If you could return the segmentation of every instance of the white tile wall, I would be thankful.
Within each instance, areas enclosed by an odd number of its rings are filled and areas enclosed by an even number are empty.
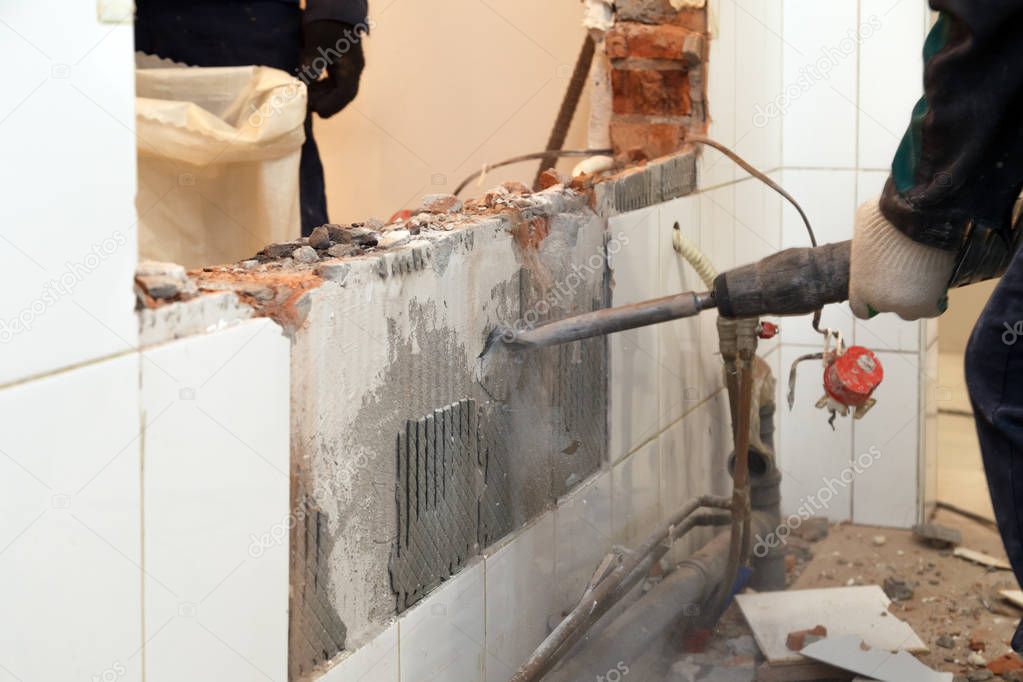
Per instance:
[[[555,605],[555,583],[554,514],[547,514],[486,558],[486,659],[485,666],[487,682],[507,682],[548,633],[548,619],[559,612]]]
[[[779,385],[777,425],[780,438],[777,461],[782,473],[782,508],[784,515],[796,513],[807,504],[817,514],[826,516],[833,521],[847,521],[852,519],[853,477],[850,467],[852,459],[852,425],[850,419],[836,418],[834,430],[828,423],[828,412],[815,408],[815,403],[823,395],[822,366],[819,360],[802,362],[798,368],[794,408],[790,411],[786,406],[787,373],[795,359],[808,350],[783,344],[781,348],[781,368],[786,377]],[[823,508],[815,509],[819,503]]]
[[[230,330],[177,341],[144,352],[142,371],[142,407],[145,417],[144,474],[146,679],[155,682],[162,680],[286,680],[287,648],[290,408],[289,343],[275,324],[265,319],[246,322]]]
[[[612,535],[616,543],[633,546],[644,540],[660,519],[660,453],[658,441],[654,438],[626,459],[614,465],[612,472]]]
[[[140,680],[142,557],[140,543],[140,429],[138,395],[138,357],[129,355],[0,391],[0,552],[0,597],[5,615],[0,624],[0,678],[15,680],[89,680],[111,675],[124,680]]]
[[[134,197],[136,180],[135,167],[133,42],[131,25],[112,26],[99,24],[94,3],[71,5],[54,0],[4,6],[4,26],[0,33],[0,50],[19,68],[11,70],[0,98],[0,143],[6,162],[0,166],[0,184],[10,189],[0,207],[3,234],[0,238],[0,271],[5,294],[0,300],[0,385],[125,351],[135,346],[137,336],[132,285],[136,254]]]
[[[659,429],[671,423],[696,406],[705,396],[700,354],[701,320],[697,317],[657,325],[659,357]],[[690,291],[704,291],[708,288],[690,264],[675,251],[672,245],[673,236],[676,226],[686,238],[698,246],[700,242],[700,200],[698,196],[688,196],[661,205],[658,244],[661,295]]]
[[[480,560],[446,582],[418,605],[403,615],[399,622],[400,679],[404,682],[481,682],[484,678],[485,603],[484,562]]]
[[[911,110],[923,93],[922,54],[926,15],[921,10],[921,3],[914,0],[894,3],[883,0],[860,0],[860,22],[862,39],[859,51],[859,167],[865,168],[888,169],[909,122]]]
[[[349,654],[318,679],[322,682],[399,682],[399,660],[398,625],[395,621],[371,641]]]
[[[707,5],[710,28],[712,35],[706,74],[707,84],[707,104],[710,121],[708,136],[734,149],[736,134],[736,9],[734,0],[708,0]],[[703,150],[698,166],[697,180],[700,188],[711,187],[734,181],[735,167],[731,161],[715,150],[707,148]]]
[[[734,0],[735,30],[735,148],[738,153],[757,168],[765,171],[778,168],[781,164],[781,117],[769,113],[769,103],[776,102],[782,94],[781,51],[782,12],[780,0]],[[745,171],[736,167],[736,178],[747,177]]]
[[[699,193],[701,220],[701,249],[714,265],[718,272],[724,272],[734,264],[734,238],[735,234],[734,203],[734,184]],[[712,314],[700,315],[701,370],[703,374],[703,394],[709,395],[723,386],[716,322],[716,316]]]
[[[660,483],[661,520],[666,520],[685,503],[695,496],[709,492],[712,487],[712,469],[710,465],[715,457],[722,457],[727,453],[713,452],[708,449],[707,437],[709,428],[709,406],[704,404],[662,432],[658,440],[660,467],[659,479]],[[676,562],[689,555],[695,543],[687,538],[676,542],[669,557]]]
[[[784,18],[783,83],[784,87],[783,162],[784,167],[851,168],[856,166],[857,88],[857,43],[853,37],[857,26],[857,0],[786,0],[784,4]]]
[[[922,417],[920,394],[921,377],[918,357],[914,354],[879,352],[878,356],[884,368],[885,379],[874,395],[878,402],[862,419],[855,421],[853,428],[853,457],[857,472],[853,498],[853,521],[860,524],[902,527],[907,527],[919,521],[918,479],[919,439]]]
[[[560,613],[566,613],[577,604],[597,565],[612,546],[611,506],[612,476],[610,471],[603,471],[559,503],[555,513],[556,561],[556,605]]]
[[[661,369],[658,360],[658,330],[654,326],[616,333],[610,337],[610,407],[611,415],[609,441],[612,461],[616,461],[657,433],[659,420],[657,400],[650,401],[650,396],[657,396]],[[655,207],[617,216],[610,221],[609,229],[612,235],[622,235],[620,251],[609,258],[614,280],[612,297],[613,305],[619,306],[654,298],[660,295],[658,234],[659,210]]]

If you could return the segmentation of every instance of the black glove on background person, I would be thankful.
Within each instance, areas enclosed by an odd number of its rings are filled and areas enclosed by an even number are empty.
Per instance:
[[[365,65],[362,43],[366,28],[357,28],[351,24],[330,20],[314,20],[306,23],[304,27],[304,44],[302,52],[302,69],[300,77],[307,84],[309,109],[323,118],[329,118],[343,109],[356,97],[362,72]]]

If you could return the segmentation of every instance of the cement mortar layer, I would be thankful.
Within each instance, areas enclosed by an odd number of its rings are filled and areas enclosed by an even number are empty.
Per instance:
[[[303,261],[297,247],[294,257],[255,260],[189,272],[198,292],[188,300],[157,301],[140,294],[140,319],[146,346],[254,316],[271,316],[292,339],[292,457],[296,508],[316,508],[325,519],[326,536],[317,551],[326,553],[324,580],[331,607],[347,627],[349,651],[370,640],[396,613],[388,568],[396,531],[396,436],[405,424],[455,401],[475,398],[489,429],[488,444],[505,463],[514,529],[548,510],[558,498],[606,462],[606,341],[602,339],[521,359],[499,350],[483,365],[477,360],[487,334],[496,324],[537,323],[605,306],[609,301],[605,246],[608,216],[686,194],[695,187],[695,158],[689,153],[661,159],[614,176],[574,181],[583,192],[558,186],[533,194],[508,186],[489,192],[457,213],[414,214],[397,224],[380,227],[381,234],[408,229],[408,234],[354,256]]]

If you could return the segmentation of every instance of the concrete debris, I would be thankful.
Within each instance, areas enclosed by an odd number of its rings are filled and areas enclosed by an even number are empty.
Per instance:
[[[387,249],[396,247],[406,243],[411,240],[411,233],[406,229],[397,229],[382,233],[377,244],[381,248]]]
[[[895,602],[908,601],[914,598],[914,589],[903,579],[896,577],[889,577],[884,580],[883,589],[886,595]]]
[[[1015,652],[1010,652],[989,662],[987,666],[988,670],[994,674],[1004,677],[1007,673],[1014,672],[1023,672],[1023,661]]]
[[[291,256],[294,251],[304,245],[300,240],[295,242],[288,242],[276,244],[271,244],[265,247],[260,254],[270,259],[279,259]]]
[[[954,638],[948,635],[940,635],[935,642],[936,646],[947,649],[954,649],[956,645]]]
[[[359,254],[359,249],[353,245],[347,244],[334,244],[327,249],[327,255],[334,258],[343,258]]]
[[[321,225],[313,230],[308,239],[311,247],[318,250],[328,249],[331,245],[332,242],[329,231],[325,225]]]
[[[548,189],[559,185],[568,186],[571,182],[571,178],[554,168],[543,171],[539,178],[539,187],[542,189]]]
[[[994,675],[988,670],[983,669],[969,672],[964,678],[969,682],[986,682],[993,679]]]
[[[817,542],[827,537],[829,530],[829,520],[825,517],[812,517],[802,522],[798,528],[792,531],[795,535],[808,542]]]
[[[967,658],[967,662],[971,665],[978,667],[984,667],[987,665],[987,661],[984,656],[977,652],[971,652]]]
[[[194,296],[197,292],[197,286],[189,278],[184,268],[178,264],[153,261],[141,261],[136,268],[136,282],[151,299],[164,300],[176,299],[181,296],[188,297]]]
[[[432,194],[423,197],[417,213],[437,214],[448,213],[456,213],[462,210],[463,203],[456,196],[449,194]]]
[[[913,526],[913,535],[918,540],[933,547],[941,549],[952,547],[961,544],[962,539],[962,535],[960,531],[949,527],[934,523],[920,524]]]
[[[319,256],[313,247],[306,245],[297,248],[291,253],[292,257],[296,262],[308,264],[318,262],[319,260]]]
[[[873,541],[874,546],[878,546],[879,547],[885,545],[888,539],[883,535],[874,536]]]

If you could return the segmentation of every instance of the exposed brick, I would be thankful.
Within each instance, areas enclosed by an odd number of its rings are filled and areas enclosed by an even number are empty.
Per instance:
[[[658,123],[623,121],[617,120],[611,122],[611,134],[612,142],[616,155],[634,150],[641,150],[646,157],[650,159],[668,155],[678,150],[682,147],[687,128],[683,123]]]
[[[613,59],[636,58],[692,62],[692,56],[699,58],[701,54],[691,55],[694,50],[702,50],[702,42],[699,34],[682,27],[671,25],[651,25],[633,22],[619,22],[606,35],[606,50],[609,57]]]
[[[706,12],[705,8],[686,9],[678,11],[673,8],[668,0],[617,0],[616,5],[617,16],[620,21],[633,21],[651,24],[663,24],[670,23],[697,31],[706,31]]]
[[[691,110],[691,100],[687,72],[680,70],[630,70],[612,69],[613,111],[617,114],[640,114],[658,116],[687,116]]]

